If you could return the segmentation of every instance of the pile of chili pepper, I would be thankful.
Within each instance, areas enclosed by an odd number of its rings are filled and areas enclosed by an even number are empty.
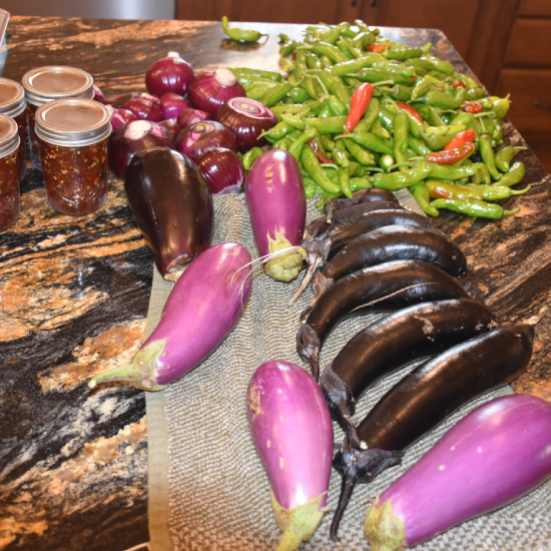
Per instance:
[[[278,117],[278,123],[263,135],[272,147],[287,150],[300,162],[307,198],[317,197],[321,207],[330,199],[340,196],[350,197],[354,191],[374,187],[395,191],[407,187],[425,213],[437,217],[441,208],[477,218],[499,219],[510,213],[496,202],[529,191],[511,189],[523,180],[525,173],[524,163],[512,161],[522,148],[504,144],[501,124],[509,109],[509,98],[489,96],[481,84],[468,75],[457,72],[452,64],[431,54],[432,45],[413,47],[382,38],[378,29],[369,28],[362,20],[333,26],[320,25],[307,27],[303,41],[291,40],[287,35],[280,35],[280,65],[285,74],[244,68],[232,69],[250,97],[270,107]]]

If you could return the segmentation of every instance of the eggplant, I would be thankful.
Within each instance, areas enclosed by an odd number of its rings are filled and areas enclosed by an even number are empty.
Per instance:
[[[457,276],[463,274],[467,268],[466,258],[458,247],[444,236],[441,232],[424,228],[415,228],[393,225],[380,228],[359,236],[349,242],[327,263],[323,269],[314,276],[313,284],[315,293],[319,293],[334,281],[345,275],[360,269],[384,262],[395,260],[418,260],[436,264],[451,275]]]
[[[325,513],[333,452],[333,433],[330,415],[320,388],[306,371],[292,363],[280,359],[263,363],[256,371],[249,384],[247,405],[251,431],[255,445],[271,484],[273,509],[279,526],[283,532],[278,551],[287,551],[298,549],[302,541],[307,541],[313,535]]]
[[[396,551],[424,542],[458,524],[511,503],[532,490],[551,476],[551,404],[533,396],[523,395],[510,395],[489,401],[475,409],[456,424],[411,468],[388,488],[376,501],[367,514],[364,529],[373,551]]]
[[[340,521],[356,484],[370,482],[386,468],[400,463],[404,450],[460,406],[484,392],[513,380],[525,369],[531,359],[534,328],[528,325],[518,325],[496,329],[454,346],[425,364],[415,369],[386,393],[363,420],[356,429],[356,436],[360,443],[357,447],[347,436],[335,457],[333,464],[342,477],[342,483],[338,506],[331,524],[331,538],[335,540]]]
[[[92,388],[99,383],[118,381],[151,391],[159,390],[181,378],[200,364],[211,352],[217,348],[237,324],[250,296],[251,290],[251,255],[245,247],[236,243],[225,243],[211,247],[195,258],[174,286],[163,309],[159,323],[128,365],[116,366],[93,377],[89,384]]]
[[[365,203],[381,201],[390,202],[399,205],[399,201],[393,193],[387,190],[376,188],[371,188],[355,192],[351,197],[337,198],[333,199],[326,204],[325,210],[328,221],[333,219],[333,213],[341,209],[356,205],[361,203]]]
[[[247,176],[245,187],[246,199],[257,249],[261,257],[266,257],[267,261],[264,265],[264,271],[275,280],[289,282],[297,277],[303,266],[306,253],[301,246],[303,238],[306,214],[306,203],[300,170],[294,157],[285,150],[273,149],[261,155],[254,163]]]
[[[467,293],[459,282],[435,265],[419,261],[393,261],[363,269],[340,279],[327,288],[301,316],[303,322],[297,334],[297,352],[302,359],[308,362],[315,378],[319,376],[319,353],[323,342],[334,325],[344,316],[370,306],[386,307],[391,306],[404,306],[427,301],[460,298],[467,298]]]
[[[212,198],[207,185],[195,166],[187,157],[167,148],[157,148],[135,154],[125,174],[125,188],[129,204],[135,219],[153,253],[157,268],[164,278],[172,280],[176,279],[185,265],[198,254],[209,246],[212,234],[213,216]]]
[[[367,387],[380,376],[394,369],[407,361],[445,348],[486,331],[495,325],[495,319],[490,310],[481,302],[470,299],[458,299],[427,302],[404,308],[391,315],[371,324],[359,332],[342,348],[329,367],[324,370],[321,376],[321,384],[332,410],[345,429],[351,425],[350,418],[354,413],[356,401]]]
[[[368,213],[374,210],[402,208],[394,201],[389,201],[380,200],[374,201],[364,202],[337,210],[333,213],[330,221],[334,224],[348,224],[356,222],[360,220]]]

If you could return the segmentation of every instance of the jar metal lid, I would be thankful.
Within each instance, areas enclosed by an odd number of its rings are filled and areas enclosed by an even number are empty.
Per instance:
[[[56,145],[75,147],[89,145],[100,142],[111,134],[110,111],[102,104],[93,100],[81,99],[65,99],[47,103],[38,108],[35,114],[35,133],[39,138],[48,143]]]
[[[4,115],[0,115],[0,157],[4,157],[13,153],[17,150],[20,144],[20,140],[17,123],[12,119]]]
[[[93,77],[84,70],[67,66],[45,66],[30,70],[23,76],[22,81],[29,103],[38,106],[50,101],[65,98],[80,98],[91,99],[93,96]]]
[[[24,88],[17,82],[6,78],[0,78],[0,114],[12,117],[18,116],[24,110],[26,105]]]

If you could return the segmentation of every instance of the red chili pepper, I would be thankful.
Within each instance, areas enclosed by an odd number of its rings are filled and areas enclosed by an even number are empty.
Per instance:
[[[379,53],[383,52],[387,49],[387,45],[382,43],[373,43],[368,46],[368,51],[373,52]]]
[[[347,132],[351,132],[356,126],[362,118],[370,103],[375,89],[373,85],[369,83],[363,83],[357,87],[352,96],[350,102],[350,107],[345,126]]]
[[[467,143],[473,143],[476,139],[477,135],[475,129],[468,129],[458,133],[452,139],[444,148],[444,150],[450,150],[455,149],[462,146]]]
[[[422,116],[421,115],[415,108],[410,105],[406,103],[401,102],[397,102],[397,106],[401,108],[401,109],[405,111],[419,122],[423,122]]]
[[[329,159],[323,152],[319,143],[317,139],[314,139],[309,142],[309,146],[312,150],[321,164],[329,164],[333,163],[333,160]]]
[[[474,114],[482,112],[484,110],[482,105],[481,102],[477,101],[468,101],[463,104],[462,109],[464,111],[470,113],[474,113]]]
[[[464,88],[466,87],[465,83],[464,83],[460,80],[457,79],[452,82],[452,86],[455,88]]]
[[[474,153],[475,147],[474,143],[469,142],[453,149],[445,149],[441,151],[431,153],[427,155],[427,160],[438,164],[449,165],[454,164],[468,157]]]

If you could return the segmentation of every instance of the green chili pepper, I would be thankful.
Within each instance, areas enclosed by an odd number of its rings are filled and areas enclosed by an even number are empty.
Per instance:
[[[412,185],[410,188],[410,192],[411,192],[419,207],[429,216],[433,217],[437,217],[439,213],[437,209],[431,205],[430,200],[430,195],[428,190],[425,184],[426,183],[422,181]]]
[[[528,148],[521,146],[517,146],[517,147],[509,145],[500,149],[495,156],[495,163],[497,168],[502,172],[508,172],[510,168],[510,163],[513,158],[520,152],[525,150]]]
[[[336,96],[331,95],[327,98],[327,102],[331,110],[333,115],[339,116],[343,116],[347,114],[348,110],[347,106],[340,101]]]
[[[491,176],[495,180],[500,180],[500,174],[496,167],[495,162],[494,154],[493,150],[490,136],[487,134],[482,134],[479,138],[480,153],[483,161],[487,168]]]
[[[288,104],[284,103],[276,105],[271,108],[276,116],[280,117],[285,114],[295,114],[304,115],[308,114],[310,110],[310,106],[306,102],[303,104]]]
[[[319,185],[321,189],[332,194],[336,195],[340,194],[340,190],[339,186],[333,183],[323,171],[319,162],[314,153],[310,147],[303,147],[301,155],[301,161],[302,165],[311,178]]]
[[[354,159],[359,163],[365,166],[370,166],[375,165],[375,158],[372,153],[371,153],[350,139],[345,139],[341,141],[343,141],[347,150]]]
[[[408,145],[412,150],[415,154],[419,155],[424,156],[430,153],[431,149],[421,140],[415,137],[410,136],[408,140]]]
[[[313,51],[321,56],[325,56],[330,59],[333,63],[337,63],[342,62],[347,60],[346,56],[340,51],[338,47],[333,44],[326,42],[320,41],[311,44],[310,47]]]
[[[336,42],[335,44],[345,57],[350,60],[355,59],[355,57],[350,50],[347,45],[345,40],[341,38],[339,38]]]
[[[314,99],[318,99],[324,96],[325,91],[323,86],[321,82],[317,76],[310,74],[304,76],[302,81],[302,85],[305,89],[310,97]]]
[[[284,121],[280,121],[274,126],[262,134],[262,137],[271,143],[274,143],[280,140],[293,131],[293,127],[289,125]]]
[[[350,162],[345,144],[340,141],[332,142],[332,147],[331,151],[336,164],[343,168],[349,168]]]
[[[374,83],[388,81],[397,84],[411,85],[413,81],[411,77],[405,76],[401,73],[383,69],[378,69],[371,67],[365,67],[351,76],[353,76],[361,81]]]
[[[491,184],[491,179],[490,174],[485,164],[481,163],[473,163],[472,166],[474,170],[474,183],[477,184],[483,183],[481,184],[487,185]]]
[[[322,64],[321,60],[314,52],[308,51],[305,54],[305,58],[306,64],[309,69],[320,69],[322,68]]]
[[[244,78],[252,79],[271,80],[277,82],[283,82],[283,76],[279,73],[272,71],[242,67],[231,67],[230,70],[237,78],[245,77]]]
[[[404,85],[396,84],[388,89],[388,94],[389,93],[391,97],[397,100],[405,102],[410,101],[412,91],[412,87]]]
[[[323,118],[319,117],[317,118],[308,118],[306,121],[308,125],[314,127],[321,134],[340,134],[344,132],[344,126],[346,121],[346,117],[342,116],[335,116]]]
[[[391,138],[391,134],[383,127],[379,119],[379,118],[373,123],[373,124],[371,128],[371,132],[375,135],[383,139],[389,139]],[[379,113],[378,116],[379,117]]]
[[[317,191],[317,185],[315,181],[309,177],[305,175],[303,175],[303,183],[305,196],[308,200],[314,197]]]
[[[354,41],[349,38],[341,37],[340,41],[342,42],[344,46],[348,49],[353,58],[359,58],[364,56],[364,53],[361,48],[358,47]]]
[[[372,187],[371,183],[368,178],[364,177],[352,177],[349,183],[351,191],[354,192],[364,189],[368,189]]]
[[[262,96],[259,101],[265,105],[265,106],[270,107],[274,105],[283,99],[288,93],[291,89],[292,85],[288,83],[280,83],[282,84],[277,84],[273,87],[269,88]]]
[[[296,138],[300,135],[299,131],[294,130],[286,136],[279,140],[273,144],[273,148],[278,149],[283,149],[288,151],[290,147]]]
[[[244,154],[242,159],[242,163],[245,170],[250,170],[255,160],[263,154],[262,148],[258,147],[253,147]]]
[[[295,86],[290,89],[285,98],[286,100],[290,100],[294,103],[302,103],[310,98],[309,94],[307,93],[305,89],[299,86]]]
[[[459,111],[451,120],[451,124],[463,124],[467,128],[474,128],[474,123],[476,120],[472,114],[463,111]]]
[[[423,129],[423,138],[425,142],[431,149],[435,151],[443,149],[455,135],[465,129],[464,125],[460,124],[455,124],[447,126],[428,126]]]
[[[426,161],[422,160],[416,163],[411,169],[396,172],[384,173],[380,173],[373,176],[372,182],[375,188],[377,187],[394,191],[408,187],[428,177],[430,170],[430,165]]]
[[[407,161],[407,156],[406,152],[408,140],[409,118],[405,111],[399,110],[394,117],[394,157],[397,164],[402,165]]]
[[[510,101],[508,97],[504,98],[496,98],[493,102],[492,110],[496,115],[499,120],[504,119],[507,114],[510,108]]]
[[[443,83],[436,78],[430,75],[426,75],[422,78],[417,80],[413,88],[411,95],[411,99],[415,100],[425,95],[429,90],[434,89],[438,89],[442,88]]]
[[[384,59],[380,54],[366,54],[361,57],[356,59],[343,61],[332,66],[331,71],[334,75],[338,76],[342,76],[355,73],[365,67],[372,65],[375,61],[379,60]]]
[[[414,58],[418,58],[427,53],[423,48],[407,47],[401,46],[397,48],[393,48],[386,50],[385,54],[388,59],[390,59],[402,61]]]
[[[332,110],[329,104],[326,99],[321,110],[318,115],[318,117],[323,118],[327,118],[332,116],[333,114]]]
[[[478,86],[479,87],[469,88],[466,91],[466,99],[471,100],[477,100],[486,96],[486,92],[482,87]]]
[[[500,205],[475,199],[437,199],[431,202],[431,206],[437,209],[446,209],[457,213],[476,218],[484,218],[497,220],[514,213],[514,210],[506,210]]]
[[[358,33],[358,31],[354,31],[351,27],[349,22],[342,22],[337,25],[337,27],[340,32],[340,36],[351,37],[355,37]]]
[[[520,161],[516,161],[518,162],[514,162],[509,171],[498,180],[495,185],[509,186],[508,187],[516,185],[521,182],[524,178],[526,171],[524,163]]]
[[[426,104],[444,109],[457,109],[462,105],[465,100],[465,93],[463,89],[461,89],[455,94],[445,92],[438,90],[430,89],[424,97]]]
[[[419,59],[421,63],[423,63],[425,67],[430,67],[429,71],[430,70],[435,70],[435,71],[449,75],[455,74],[455,70],[452,64],[445,60],[432,56],[423,56]]]
[[[461,180],[469,178],[475,174],[475,169],[472,165],[454,166],[450,166],[433,163],[429,163],[429,176],[432,178],[446,180]]]
[[[294,115],[286,114],[281,115],[281,120],[293,129],[304,130],[306,126],[306,119]]]
[[[393,132],[394,128],[394,117],[392,113],[385,107],[381,107],[378,117],[379,121],[386,130]]]
[[[229,21],[227,16],[223,16],[221,21],[222,25],[222,29],[225,34],[232,40],[239,42],[244,42],[251,43],[256,42],[262,37],[262,33],[254,30],[237,28],[235,27],[229,28]]]
[[[348,170],[341,168],[338,172],[338,179],[341,190],[343,194],[347,197],[352,197],[352,191],[350,188],[350,176]]]
[[[382,139],[372,133],[355,131],[354,133],[344,135],[343,137],[349,138],[363,147],[377,153],[392,155],[393,153],[393,145],[391,141]]]
[[[521,190],[513,190],[506,186],[496,185],[465,185],[439,180],[426,180],[425,184],[431,196],[435,198],[456,199],[468,199],[472,198],[491,202],[505,200],[512,196],[526,194],[532,186],[528,186]]]
[[[314,73],[321,81],[325,87],[343,103],[347,106],[350,100],[350,96],[347,88],[339,77],[336,76],[327,71],[317,71]]]
[[[380,157],[379,162],[379,166],[386,172],[388,172],[394,167],[395,161],[391,154],[385,154]]]
[[[296,41],[290,41],[281,46],[280,46],[279,50],[280,56],[285,57],[289,56],[295,51],[297,47],[299,47],[300,43]]]
[[[245,87],[247,96],[252,99],[259,100],[271,89],[280,85],[276,82],[270,81],[256,81],[250,86]]]

